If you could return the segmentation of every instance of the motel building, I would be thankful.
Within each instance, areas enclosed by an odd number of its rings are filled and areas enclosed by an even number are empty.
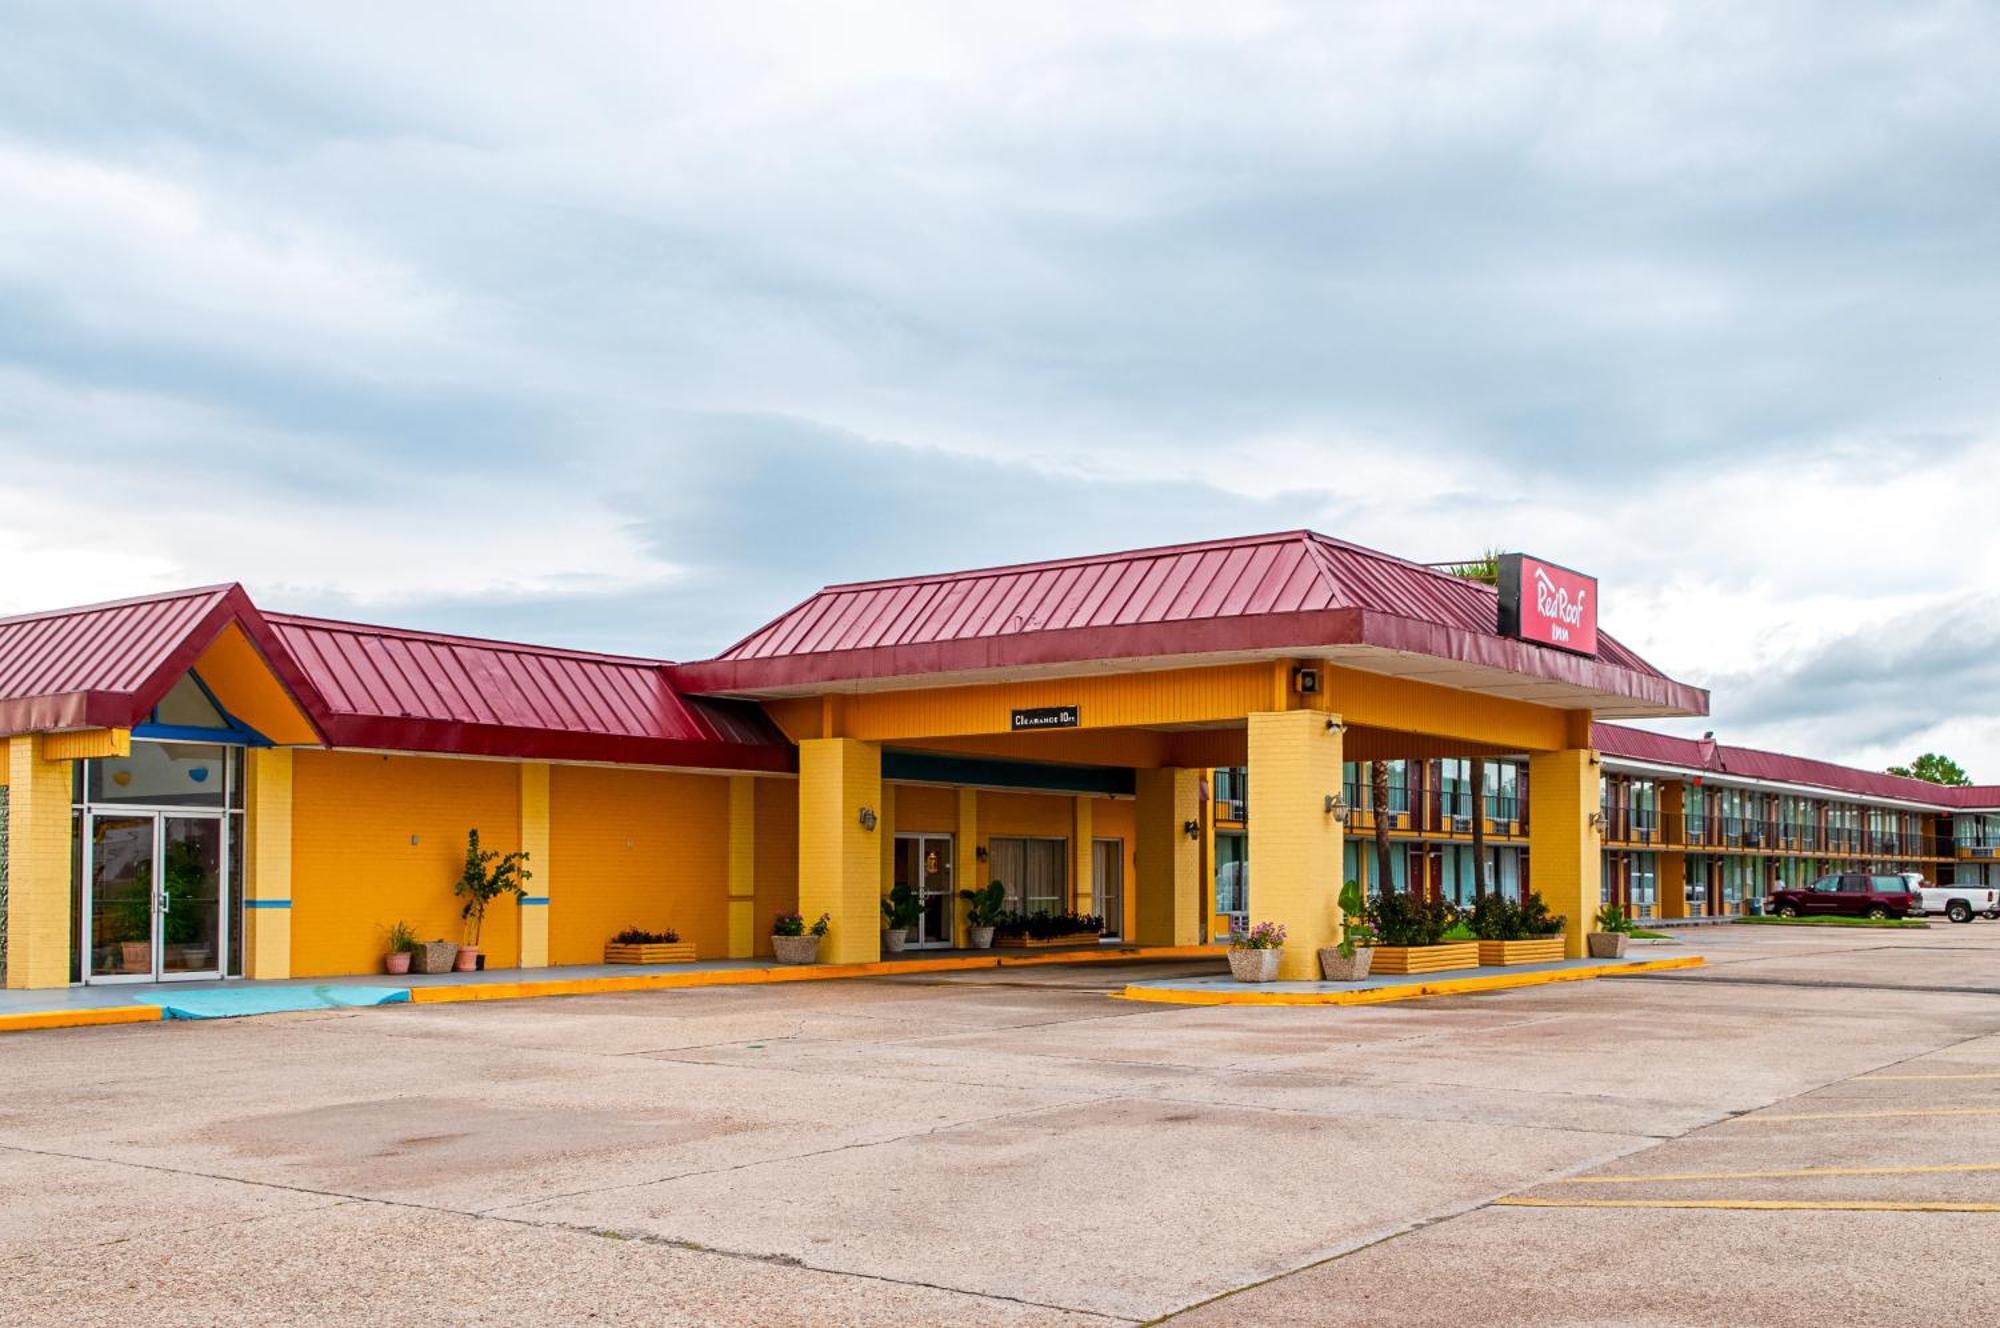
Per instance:
[[[1485,881],[1510,893],[1532,886],[1568,919],[1572,957],[1603,899],[1661,917],[1743,911],[1771,889],[1837,865],[1983,875],[2000,834],[2000,790],[1953,790],[1793,758],[1656,736],[1611,721],[1706,714],[1707,698],[1596,631],[1596,583],[1535,559],[1509,558],[1498,590],[1306,531],[826,588],[710,660],[676,664],[266,612],[234,584],[0,619],[0,956],[10,988],[379,973],[390,925],[405,921],[422,938],[461,939],[457,880],[471,829],[488,849],[529,853],[527,892],[495,903],[480,939],[491,970],[594,964],[619,930],[675,928],[705,960],[767,957],[775,914],[829,915],[824,964],[881,958],[881,899],[900,881],[920,896],[919,952],[966,944],[958,889],[1000,879],[1014,910],[1100,914],[1108,940],[1149,948],[1212,944],[1245,918],[1285,924],[1284,978],[1318,977],[1314,950],[1337,939],[1340,882],[1374,875],[1373,817],[1388,818],[1395,885],[1468,900],[1476,888],[1472,818],[1482,817]],[[1390,763],[1388,806],[1370,806],[1369,762]]]

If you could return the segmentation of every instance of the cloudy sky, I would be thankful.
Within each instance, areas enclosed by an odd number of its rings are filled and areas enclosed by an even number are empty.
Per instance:
[[[235,578],[268,606],[682,658],[710,653],[820,583],[1305,525],[1426,561],[1521,547],[1600,575],[1606,627],[1675,675],[1713,687],[1721,736],[1875,766],[1935,746],[2000,779],[2000,25],[1982,4],[1055,4],[117,4],[0,2],[0,613]]]

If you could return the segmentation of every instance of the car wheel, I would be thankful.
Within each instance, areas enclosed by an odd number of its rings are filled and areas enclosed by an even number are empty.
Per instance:
[[[1973,916],[1972,910],[1969,905],[1961,901],[1954,901],[1947,905],[1946,915],[1952,923],[1971,923]]]
[[[1888,914],[1886,909],[1880,906],[1870,907],[1866,915],[1870,920],[1883,920],[1888,918]]]
[[[1793,918],[1798,916],[1798,911],[1795,906],[1788,904],[1782,904],[1777,908],[1776,912],[1778,916],[1786,918]]]

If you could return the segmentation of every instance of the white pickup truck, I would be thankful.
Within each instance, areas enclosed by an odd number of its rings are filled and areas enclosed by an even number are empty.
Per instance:
[[[1917,904],[1911,911],[1912,916],[1923,914],[1942,914],[1955,923],[1969,923],[1976,914],[1991,919],[2000,917],[2000,889],[1972,884],[1939,886],[1925,880],[1919,872],[1900,873],[1910,884],[1912,894],[1916,896]]]

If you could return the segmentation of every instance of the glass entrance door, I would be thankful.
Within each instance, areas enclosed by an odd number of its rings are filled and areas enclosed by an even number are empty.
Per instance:
[[[89,817],[89,940],[86,979],[92,981],[158,981],[166,978],[219,978],[225,915],[223,824],[222,817],[161,814],[103,814]]]
[[[1121,939],[1124,909],[1123,868],[1124,863],[1123,840],[1100,838],[1092,841],[1094,894],[1103,918],[1103,940]]]
[[[908,883],[916,892],[920,908],[919,921],[908,940],[908,946],[923,948],[949,948],[952,944],[955,893],[953,867],[953,839],[946,835],[902,834],[897,836],[894,877],[898,883]]]

